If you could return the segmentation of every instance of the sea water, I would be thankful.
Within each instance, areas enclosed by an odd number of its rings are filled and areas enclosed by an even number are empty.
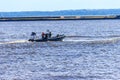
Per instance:
[[[119,80],[120,78],[120,20],[72,20],[68,21],[62,20],[64,21],[22,21],[0,22],[0,79],[5,80]],[[37,38],[40,38],[42,32],[46,32],[47,28],[51,31],[53,36],[57,34],[63,34],[67,36],[61,43],[61,41],[55,42],[29,42],[28,40],[30,37],[31,32],[36,32],[37,34]]]

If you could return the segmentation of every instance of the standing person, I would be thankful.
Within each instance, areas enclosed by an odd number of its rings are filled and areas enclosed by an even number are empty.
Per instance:
[[[36,34],[37,33],[33,32],[31,34],[32,39],[35,39],[36,38]]]
[[[49,38],[51,38],[52,34],[53,33],[49,32]]]
[[[52,34],[48,29],[46,33],[48,36],[48,38],[51,38]]]
[[[43,31],[41,35],[42,37],[43,40],[45,37],[45,33]]]
[[[45,34],[45,38],[43,38],[47,40],[48,38],[48,34]]]

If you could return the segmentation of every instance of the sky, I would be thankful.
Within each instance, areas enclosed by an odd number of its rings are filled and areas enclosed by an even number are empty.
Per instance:
[[[52,11],[67,10],[71,10],[86,9],[119,9],[120,7],[120,0],[0,0],[0,12],[9,12],[24,11]]]

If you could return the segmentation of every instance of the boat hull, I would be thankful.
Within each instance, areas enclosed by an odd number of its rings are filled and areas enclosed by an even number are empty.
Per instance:
[[[61,41],[66,37],[63,35],[59,35],[61,36],[57,36],[46,39],[30,39],[27,41],[36,42],[41,42],[54,41]]]

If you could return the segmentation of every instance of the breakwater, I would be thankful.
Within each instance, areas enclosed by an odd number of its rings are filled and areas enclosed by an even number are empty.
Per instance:
[[[50,16],[36,17],[2,17],[1,16],[0,21],[34,21],[47,20],[94,20],[107,19],[120,19],[120,16],[118,15],[113,15],[111,16]]]

